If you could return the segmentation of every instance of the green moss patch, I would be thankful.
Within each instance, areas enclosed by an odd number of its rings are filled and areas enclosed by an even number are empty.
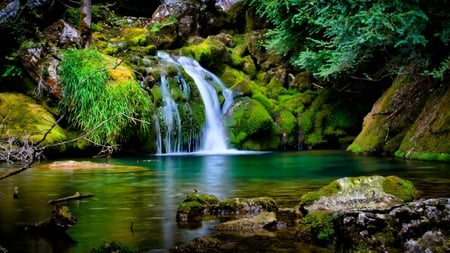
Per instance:
[[[273,120],[270,115],[266,110],[260,103],[255,100],[248,98],[242,98],[235,102],[230,111],[231,116],[227,118],[226,123],[227,129],[229,130],[231,139],[230,142],[239,148],[248,136],[259,136],[263,137],[265,133],[272,134],[272,131],[274,124]]]
[[[52,128],[56,121],[54,117],[44,106],[39,104],[33,99],[22,94],[12,93],[0,93],[0,120],[2,123],[0,127],[2,137],[6,138],[11,137],[20,139],[23,141],[26,139],[31,142],[35,143],[41,140],[46,132]],[[54,144],[63,141],[67,139],[65,131],[58,125],[56,125],[45,138],[43,145]]]
[[[396,176],[389,176],[384,178],[382,185],[385,192],[393,195],[403,200],[404,201],[411,201],[417,198],[419,192],[418,191],[414,186],[412,182],[408,180],[400,178]]]
[[[322,246],[329,247],[334,245],[335,232],[333,214],[328,212],[319,211],[315,211],[310,213],[303,218],[300,223],[297,227],[296,238],[301,241],[310,243],[314,243]]]

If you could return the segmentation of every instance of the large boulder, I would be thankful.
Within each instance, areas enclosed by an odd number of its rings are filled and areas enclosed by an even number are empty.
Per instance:
[[[410,181],[393,176],[386,177],[378,176],[368,176],[366,177],[347,177],[338,179],[326,186],[314,192],[310,192],[303,195],[298,206],[297,213],[301,217],[315,211],[320,211],[333,212],[355,210],[388,210],[395,206],[403,203],[406,201],[411,201],[418,196],[418,192]]]

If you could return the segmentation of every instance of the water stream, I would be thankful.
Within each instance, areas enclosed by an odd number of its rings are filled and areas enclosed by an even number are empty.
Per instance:
[[[200,93],[205,109],[205,124],[202,130],[199,147],[194,152],[213,154],[225,153],[234,151],[228,148],[226,132],[222,118],[224,114],[233,102],[232,92],[223,83],[217,76],[202,67],[198,62],[191,58],[182,56],[175,57],[163,52],[159,52],[158,56],[161,61],[170,63],[180,68],[183,68],[188,75],[193,79]],[[182,145],[181,141],[181,123],[177,107],[171,96],[165,75],[161,76],[161,86],[164,103],[163,114],[163,119],[166,130],[165,138],[157,138],[164,140],[161,145],[165,147],[164,152],[162,147],[158,147],[158,153],[176,153],[185,152],[188,150],[181,150]],[[224,101],[222,106],[219,101],[218,92],[221,92],[224,97]],[[184,86],[182,90],[185,90],[189,87],[181,76]]]
[[[115,241],[137,248],[165,252],[173,246],[189,242],[197,237],[215,233],[214,226],[219,220],[207,220],[197,227],[178,226],[175,219],[177,206],[184,199],[185,195],[194,189],[216,195],[220,199],[265,196],[273,197],[280,208],[293,208],[298,202],[301,195],[325,185],[337,178],[348,176],[373,175],[397,175],[411,180],[423,193],[423,197],[450,197],[450,164],[399,160],[360,156],[340,151],[304,151],[299,152],[227,155],[152,156],[102,160],[92,160],[108,167],[86,168],[64,168],[56,165],[51,161],[35,165],[29,170],[0,182],[0,245],[12,252],[44,253],[53,252],[85,253],[105,242]],[[77,191],[81,193],[92,193],[95,197],[65,203],[78,219],[78,223],[67,231],[74,242],[49,241],[37,235],[19,229],[15,224],[36,222],[48,218],[53,206],[47,204],[47,200],[72,195]],[[24,198],[16,200],[12,198],[13,188],[18,186]],[[291,246],[293,240],[280,246],[280,252],[293,252],[282,248]],[[0,175],[12,168],[0,167]],[[262,247],[260,241],[248,247]],[[135,228],[130,232],[130,225],[133,220]],[[277,240],[264,237],[260,240]],[[258,252],[268,252],[264,248]]]

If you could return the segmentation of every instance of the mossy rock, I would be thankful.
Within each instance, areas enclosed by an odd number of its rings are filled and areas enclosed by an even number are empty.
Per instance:
[[[335,236],[334,221],[333,214],[328,212],[322,211],[316,211],[309,213],[302,219],[297,227],[296,232],[296,239],[301,242],[310,243],[326,247],[332,247],[334,244]]]
[[[230,109],[229,111],[229,115],[226,119],[226,126],[230,133],[230,142],[237,147],[241,147],[242,143],[250,136],[258,136],[267,138],[267,135],[271,135],[273,133],[274,123],[270,115],[267,111],[258,101],[246,97],[238,99]]]
[[[347,177],[338,179],[316,191],[307,193],[301,196],[297,211],[297,215],[301,217],[310,212],[319,210],[331,212],[350,210],[370,210],[375,209],[382,210],[386,210],[394,206],[414,199],[418,197],[418,192],[410,181],[393,176],[385,177],[374,175],[376,176]]]
[[[146,46],[148,43],[147,38],[147,34],[148,30],[144,28],[132,27],[124,27],[122,30],[122,37],[129,47],[136,46]]]
[[[239,215],[250,214],[255,215],[265,211],[270,212],[274,212],[278,211],[277,203],[273,198],[269,197],[259,197],[257,198],[234,198],[221,201],[218,207],[218,212],[223,215],[232,214]]]
[[[53,115],[42,105],[33,99],[22,94],[14,93],[0,93],[0,119],[2,124],[0,129],[2,133],[2,138],[18,138],[23,141],[27,140],[33,143],[40,141],[49,130],[52,129],[48,134],[42,144],[42,146],[59,143],[68,140],[65,131],[57,124]],[[64,144],[60,148],[65,149]]]
[[[284,86],[284,84],[275,77],[273,77],[268,84],[267,87],[268,94],[270,98],[274,98],[275,99],[279,97],[281,95],[287,94],[287,90]]]
[[[185,198],[182,203],[178,206],[177,210],[177,214],[176,216],[177,222],[200,222],[204,214],[211,214],[215,212],[219,203],[219,199],[215,196],[211,194],[199,193],[189,193]]]
[[[419,191],[416,189],[411,181],[397,177],[398,176],[389,176],[384,178],[382,185],[385,192],[393,195],[401,199],[406,202],[412,201],[417,198],[418,194],[419,196]]]
[[[243,72],[239,70],[234,68],[227,64],[220,64],[217,68],[217,69],[216,73],[218,76],[227,87],[231,87],[234,89],[236,85],[238,85],[242,83],[243,82],[248,82],[251,80],[250,77]]]
[[[304,91],[309,90],[312,88],[312,73],[309,71],[304,71],[295,75],[293,82],[289,85],[292,87],[298,88],[300,91]]]
[[[191,56],[196,60],[203,66],[210,69],[213,69],[215,65],[225,62],[226,63],[231,61],[231,57],[225,44],[217,38],[213,37],[214,36],[210,36],[198,44],[193,44],[181,50]]]

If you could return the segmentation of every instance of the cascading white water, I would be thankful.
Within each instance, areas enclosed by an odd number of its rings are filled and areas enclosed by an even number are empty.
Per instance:
[[[157,152],[162,153],[164,148],[165,153],[181,152],[181,141],[182,137],[181,128],[181,120],[176,102],[172,98],[168,85],[167,79],[165,75],[161,75],[161,90],[163,98],[163,106],[161,109],[161,116],[165,127],[164,130],[164,137],[160,147],[157,147]]]
[[[193,79],[199,91],[203,101],[205,109],[205,124],[202,131],[202,137],[200,141],[200,150],[195,150],[200,152],[215,153],[225,153],[229,151],[227,144],[227,137],[224,125],[222,121],[222,116],[233,102],[232,92],[227,88],[219,78],[212,73],[203,68],[198,62],[191,58],[182,56],[178,57],[171,57],[168,53],[159,52],[158,55],[161,60],[174,64],[179,67],[183,68],[188,75]],[[222,93],[225,99],[225,100],[221,109],[216,89],[216,86]]]

